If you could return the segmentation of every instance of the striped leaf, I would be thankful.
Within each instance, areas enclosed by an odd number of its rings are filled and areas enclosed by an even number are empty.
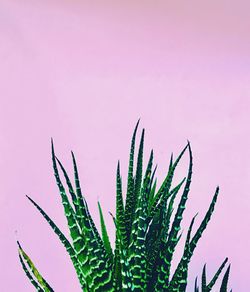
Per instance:
[[[186,202],[187,200],[191,182],[192,172],[193,161],[191,147],[190,148],[190,143],[188,141],[189,156],[190,162],[189,160],[189,165],[188,174],[186,182],[182,196],[177,209],[171,229],[168,238],[167,247],[165,257],[165,263],[169,263],[165,266],[166,272],[165,279],[169,279],[171,264],[173,256],[176,246],[176,240],[178,236],[178,233],[181,227],[180,226],[183,217],[183,213],[185,209]]]
[[[214,210],[214,209],[217,199],[219,191],[219,186],[218,188],[217,186],[216,191],[208,210],[204,218],[192,239],[188,244],[186,243],[183,256],[179,263],[177,267],[170,283],[169,286],[170,291],[178,291],[178,290],[183,284],[183,282],[186,286],[188,265],[193,254],[195,248],[199,240],[207,226],[208,223]],[[182,281],[180,282],[179,280],[181,277]]]
[[[109,238],[106,227],[103,215],[101,206],[99,201],[98,200],[98,205],[100,220],[101,229],[102,233],[102,238],[107,254],[111,257],[109,258],[113,258],[113,254]]]
[[[168,193],[171,186],[172,181],[174,173],[175,170],[181,158],[185,152],[188,146],[188,144],[182,151],[179,155],[174,163],[168,172],[168,173],[163,182],[160,188],[154,197],[150,206],[150,213],[153,212],[154,212],[155,208],[156,208],[159,201],[163,195]]]
[[[118,160],[116,179],[116,223],[121,233],[121,236],[123,240],[123,244],[124,248],[128,249],[128,245],[126,229],[124,217],[124,207],[122,193],[122,181],[120,173],[120,164]],[[113,285],[115,290],[122,290],[122,281],[121,268],[122,270],[121,263],[121,259],[120,255],[121,249],[120,244],[118,238],[118,230],[116,229],[115,251],[114,254],[114,262],[113,269],[114,281]]]
[[[55,233],[59,238],[61,242],[64,246],[70,257],[77,273],[78,278],[81,284],[81,286],[83,289],[86,285],[83,273],[82,273],[80,265],[81,265],[77,256],[76,255],[75,251],[71,244],[65,236],[57,226],[54,222],[40,206],[32,199],[28,196],[27,197],[29,200],[38,210],[49,224]]]
[[[23,269],[26,275],[29,279],[32,284],[36,289],[38,291],[43,291],[42,287],[37,282],[33,277],[26,266],[22,257],[19,252],[19,259],[21,263]]]
[[[170,273],[175,252],[182,236],[181,224],[188,197],[191,182],[193,161],[191,147],[189,142],[174,161],[173,154],[171,154],[168,171],[160,187],[156,190],[157,180],[155,176],[157,165],[152,172],[153,162],[153,151],[151,151],[145,173],[143,173],[143,155],[145,130],[143,128],[139,144],[135,174],[134,169],[135,143],[139,120],[138,120],[132,136],[129,159],[126,195],[125,202],[123,201],[122,182],[120,171],[120,165],[118,161],[116,176],[116,218],[109,212],[113,219],[115,230],[115,249],[113,254],[101,206],[98,201],[98,208],[100,217],[101,235],[98,231],[90,213],[86,200],[81,189],[77,165],[74,153],[71,151],[74,171],[74,186],[73,186],[65,168],[55,154],[53,140],[51,142],[53,168],[70,234],[71,243],[40,206],[27,196],[30,201],[39,211],[57,235],[69,254],[77,274],[82,290],[88,292],[136,292],[147,291],[186,292],[189,263],[199,240],[207,226],[215,207],[219,191],[218,187],[207,212],[193,236],[192,231],[196,215],[192,219],[187,232],[183,254],[171,278]],[[39,291],[53,291],[49,285],[35,267],[31,260],[19,245],[19,258],[24,271],[34,287]],[[187,176],[176,186],[172,188],[172,181],[177,167],[187,148],[189,152],[189,164]],[[207,285],[205,264],[202,273],[201,286],[202,292],[210,292],[227,262],[227,258]],[[230,268],[229,266],[222,281],[220,292],[226,292]],[[174,215],[175,201],[183,184],[184,188]],[[63,173],[67,186],[68,196],[60,177],[59,170]],[[199,291],[196,277],[194,291]]]
[[[129,241],[132,225],[132,214],[133,212],[135,199],[134,198],[134,179],[133,175],[134,163],[134,159],[135,143],[136,135],[139,123],[140,120],[138,120],[133,134],[131,143],[130,154],[128,172],[127,188],[127,192],[125,206],[125,210],[124,217],[127,234],[128,241]]]
[[[79,178],[77,166],[74,154],[75,153],[71,152],[73,161],[74,171],[76,190],[77,197],[79,201],[79,204],[82,215],[82,220],[84,237],[85,241],[82,247],[82,251],[85,255],[84,263],[86,264],[84,266],[86,270],[85,275],[86,281],[88,284],[90,290],[101,291],[105,289],[108,291],[112,291],[113,287],[112,270],[112,259],[105,249],[104,244],[94,223],[89,211],[86,200],[82,194]]]
[[[44,278],[42,276],[37,269],[29,257],[22,248],[18,240],[17,243],[19,247],[19,257],[21,261],[23,267],[26,274],[31,281],[32,284],[36,287],[38,291],[50,292],[54,291]],[[25,265],[24,261],[26,262],[29,268],[29,271],[28,269]],[[31,274],[32,272],[33,276]]]

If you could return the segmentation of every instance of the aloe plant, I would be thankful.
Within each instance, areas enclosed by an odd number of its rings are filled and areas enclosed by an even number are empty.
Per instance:
[[[136,164],[136,169],[134,169],[135,143],[139,122],[138,120],[132,137],[129,162],[126,193],[123,190],[120,165],[118,161],[116,176],[116,214],[109,213],[113,218],[116,235],[114,251],[112,250],[100,202],[98,202],[100,220],[101,236],[90,214],[87,203],[81,189],[75,156],[72,151],[72,156],[74,172],[74,187],[60,160],[56,157],[53,142],[51,141],[54,174],[61,198],[70,233],[71,241],[66,237],[49,216],[34,200],[27,196],[29,200],[37,209],[49,224],[65,248],[69,255],[76,272],[82,291],[156,291],[179,292],[186,291],[189,264],[197,244],[206,228],[213,212],[219,192],[219,187],[217,187],[208,210],[196,231],[192,232],[196,214],[192,219],[186,235],[183,254],[175,270],[173,270],[172,261],[179,242],[183,234],[181,230],[182,219],[189,193],[192,175],[193,159],[190,141],[184,148],[174,161],[172,154],[165,178],[157,189],[156,167],[153,167],[153,159],[154,155],[152,150],[147,164],[143,173],[144,129],[142,130]],[[18,241],[20,263],[30,281],[38,291],[54,291],[39,272]],[[177,165],[187,150],[189,155],[189,166],[186,177],[181,180],[176,186],[171,186]],[[201,292],[210,292],[226,263],[227,258],[210,282],[206,284],[206,265],[203,269]],[[230,265],[222,279],[221,292],[226,292]],[[174,215],[175,199],[182,189],[182,193]],[[59,168],[65,179],[68,191],[67,192],[60,178]],[[194,292],[199,291],[196,277]],[[126,199],[122,198],[126,194]]]

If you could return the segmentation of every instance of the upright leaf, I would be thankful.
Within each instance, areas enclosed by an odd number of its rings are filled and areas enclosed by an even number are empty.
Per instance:
[[[165,254],[165,264],[167,261],[168,265],[165,266],[167,272],[165,276],[167,280],[168,279],[169,279],[171,263],[176,245],[176,240],[178,236],[178,233],[181,227],[180,227],[183,216],[183,214],[188,197],[188,195],[190,187],[192,174],[193,160],[191,148],[190,144],[188,141],[189,159],[190,159],[189,164],[188,174],[186,182],[182,196],[177,209],[171,229],[168,238],[166,253]]]
[[[228,281],[230,270],[230,265],[229,265],[223,278],[222,283],[220,288],[220,292],[227,292]]]
[[[132,221],[133,205],[135,200],[134,197],[134,179],[133,177],[134,159],[135,143],[136,135],[139,123],[139,119],[138,121],[133,134],[131,143],[130,154],[128,172],[127,188],[127,192],[125,206],[125,211],[124,216],[125,224],[127,232],[127,238],[129,242],[129,240],[132,226]]]
[[[110,258],[113,258],[113,254],[109,238],[106,227],[102,211],[101,205],[100,204],[98,200],[98,205],[100,220],[101,229],[102,233],[102,239],[107,253],[109,254]]]
[[[202,292],[207,292],[206,276],[206,263],[203,268],[202,275]]]
[[[178,290],[181,285],[179,281],[180,278],[182,278],[182,283],[186,283],[188,265],[193,254],[193,253],[198,241],[202,235],[207,226],[208,223],[214,210],[214,209],[217,199],[219,191],[219,187],[217,187],[214,196],[207,212],[204,218],[192,239],[189,243],[185,245],[183,257],[181,259],[177,267],[170,283],[169,286],[170,291],[178,291]]]

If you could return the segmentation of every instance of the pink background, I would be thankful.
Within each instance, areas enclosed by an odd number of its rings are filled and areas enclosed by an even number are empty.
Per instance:
[[[97,198],[101,202],[112,241],[114,237],[113,223],[107,211],[115,212],[115,175],[117,159],[121,160],[123,179],[126,178],[130,138],[137,119],[141,117],[140,129],[146,127],[146,158],[152,146],[155,151],[155,160],[158,165],[158,176],[161,180],[167,168],[171,151],[177,155],[189,138],[194,152],[194,176],[183,224],[184,236],[192,216],[199,210],[196,227],[203,217],[217,185],[222,187],[214,215],[191,261],[188,291],[193,291],[195,275],[201,275],[203,264],[207,262],[209,279],[227,255],[232,264],[230,286],[236,292],[249,292],[250,246],[249,226],[250,214],[250,140],[249,136],[250,110],[250,37],[249,1],[98,1],[60,0],[56,1],[2,0],[0,6],[0,52],[1,56],[0,109],[0,165],[1,185],[0,208],[0,267],[1,291],[35,291],[21,269],[17,254],[16,235],[43,275],[57,292],[80,291],[74,270],[64,248],[45,221],[24,196],[29,195],[42,206],[64,231],[68,234],[66,223],[52,171],[50,148],[50,137],[54,138],[56,152],[72,175],[70,149],[74,150],[78,161],[82,186],[91,211],[98,227]],[[176,172],[179,180],[185,175],[188,163],[187,154]]]

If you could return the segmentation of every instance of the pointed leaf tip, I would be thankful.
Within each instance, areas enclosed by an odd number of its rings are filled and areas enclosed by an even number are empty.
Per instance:
[[[108,213],[114,218],[113,214],[109,211]]]
[[[109,211],[108,213],[110,214],[114,222],[115,226],[116,226],[116,220],[112,213]]]
[[[53,140],[52,138],[51,143],[52,158],[53,157],[55,157],[54,145]]]
[[[139,118],[136,123],[136,125],[134,131],[136,131],[138,127],[140,122],[140,118]]]
[[[32,197],[29,197],[27,194],[26,197],[27,197],[29,201],[33,202],[34,201],[30,198]]]
[[[21,249],[22,249],[20,242],[17,240],[17,244],[20,250]]]
[[[137,122],[135,127],[134,132],[136,132],[140,122],[140,117]]]

